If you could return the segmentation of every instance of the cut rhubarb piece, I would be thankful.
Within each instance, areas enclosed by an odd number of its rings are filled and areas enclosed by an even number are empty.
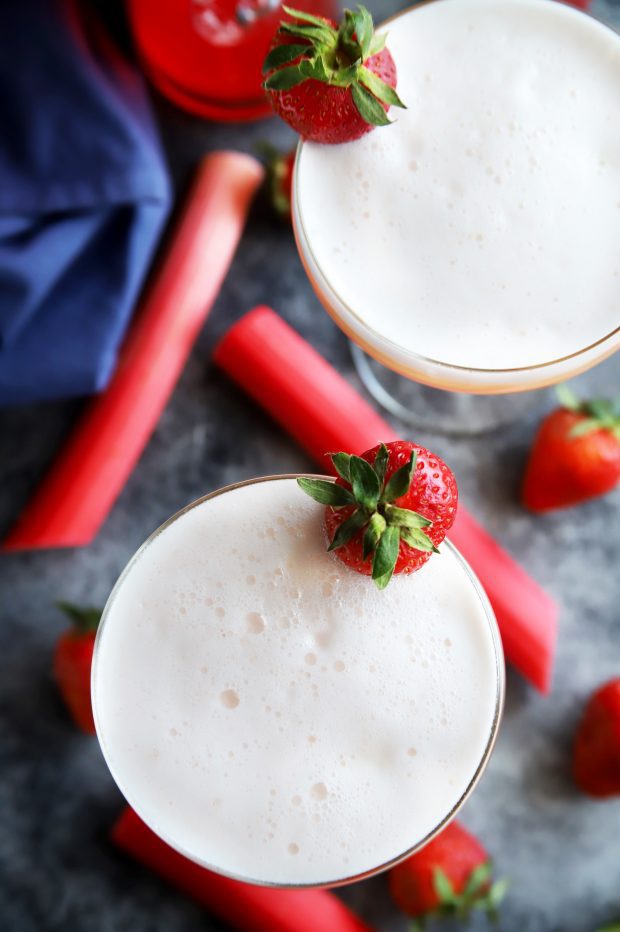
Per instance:
[[[395,431],[326,360],[272,310],[263,306],[249,312],[229,330],[215,350],[215,362],[278,422],[310,455],[324,472],[333,471],[328,453],[343,450],[359,455],[379,442],[397,439]],[[475,520],[461,504],[450,537],[477,574],[488,595],[497,618],[507,659],[535,686],[546,694],[550,689],[557,634],[558,606]]]
[[[233,929],[243,932],[335,932],[372,932],[369,928],[333,894],[325,890],[313,889],[287,890],[247,884],[221,875],[198,865],[177,852],[152,832],[131,808],[127,807],[112,829],[111,838],[117,846],[199,903]]]
[[[86,545],[95,537],[135,466],[152,433],[182,371],[188,355],[218,293],[239,242],[252,198],[263,177],[263,169],[256,159],[237,152],[215,152],[204,159],[161,266],[144,299],[121,350],[117,369],[107,389],[89,404],[44,479],[2,545],[5,551]]]

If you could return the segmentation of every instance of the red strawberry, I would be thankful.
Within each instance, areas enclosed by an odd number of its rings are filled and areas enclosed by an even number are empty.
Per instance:
[[[357,12],[346,10],[339,29],[329,20],[284,7],[284,11],[296,22],[283,21],[262,67],[267,77],[264,84],[274,110],[305,139],[332,144],[347,142],[358,138],[377,126],[390,124],[386,112],[390,106],[404,107],[396,91],[396,68],[390,52],[385,48],[385,34],[375,35],[372,18],[366,7],[359,6]]]
[[[389,889],[396,904],[407,914],[414,917],[423,917],[430,914],[443,916],[450,915],[466,918],[472,908],[484,909],[492,916],[496,915],[497,909],[507,890],[507,881],[501,881],[491,884],[492,869],[488,854],[478,840],[457,822],[453,821],[420,851],[391,869],[389,873]]]
[[[602,400],[581,403],[564,385],[558,392],[564,406],[553,411],[543,422],[535,439],[525,473],[522,497],[524,505],[533,511],[541,512],[577,504],[588,499],[602,495],[613,489],[620,480],[620,415],[618,404]]]
[[[615,678],[598,689],[590,699],[587,705],[576,735],[573,754],[573,772],[575,780],[583,792],[591,796],[603,798],[620,794],[620,678]]]
[[[426,449],[407,441],[394,441],[387,444],[380,444],[359,457],[341,453],[330,455],[339,477],[335,483],[326,480],[298,479],[300,486],[317,501],[326,505],[325,523],[330,541],[330,550],[335,550],[342,561],[360,573],[371,575],[380,590],[387,585],[393,573],[411,573],[420,568],[436,550],[455,520],[458,495],[456,481],[451,471],[441,459]]]
[[[93,735],[95,730],[91,701],[90,682],[93,651],[96,631],[102,612],[94,608],[82,608],[63,602],[57,606],[70,617],[74,626],[62,634],[57,643],[54,658],[54,675],[63,699],[75,722],[82,730]]]

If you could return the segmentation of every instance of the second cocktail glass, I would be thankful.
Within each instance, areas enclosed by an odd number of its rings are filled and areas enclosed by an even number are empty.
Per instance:
[[[525,401],[518,394],[560,382],[593,366],[620,347],[618,288],[620,277],[620,37],[592,17],[552,0],[432,0],[390,20],[385,26],[398,73],[398,89],[409,110],[391,114],[395,125],[375,130],[356,142],[338,146],[300,143],[295,170],[293,217],[299,251],[312,285],[325,308],[355,344],[354,354],[366,385],[392,412],[428,427],[468,432],[491,426]]]

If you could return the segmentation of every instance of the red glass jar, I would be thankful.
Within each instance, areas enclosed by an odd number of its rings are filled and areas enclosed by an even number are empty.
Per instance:
[[[254,119],[271,113],[263,92],[261,66],[274,34],[283,16],[282,5],[275,0],[128,0],[129,13],[137,48],[147,74],[162,93],[184,108],[209,118],[229,121]],[[293,7],[334,19],[338,16],[336,0],[294,0]]]

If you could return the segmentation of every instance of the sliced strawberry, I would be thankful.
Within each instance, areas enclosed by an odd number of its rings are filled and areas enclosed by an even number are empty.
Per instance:
[[[620,795],[620,678],[614,678],[598,689],[590,699],[587,705],[576,735],[573,753],[573,772],[575,780],[582,791],[591,796],[601,798]]]
[[[389,887],[391,895],[399,908],[412,917],[447,916],[467,917],[472,909],[484,909],[494,917],[507,889],[506,881],[491,882],[492,869],[488,854],[479,841],[458,822],[454,821],[420,851],[393,868],[389,873]]]
[[[396,68],[391,55],[385,47],[385,35],[375,35],[372,17],[365,7],[359,5],[357,13],[346,9],[339,29],[329,20],[285,7],[284,11],[296,21],[283,21],[264,64],[265,88],[275,112],[305,139],[322,143],[337,144],[357,139],[374,127],[390,124],[387,112],[390,106],[405,107],[396,92]]]
[[[458,497],[456,481],[451,471],[441,459],[426,449],[407,441],[393,441],[387,444],[380,444],[358,457],[343,453],[332,454],[331,459],[339,477],[334,484],[326,480],[304,478],[298,480],[300,487],[318,502],[326,505],[325,520],[330,546],[344,563],[359,572],[371,576],[380,590],[388,584],[393,573],[411,573],[420,568],[436,550],[455,520]]]
[[[591,498],[600,496],[615,488],[620,480],[620,412],[618,403],[600,400],[581,403],[564,385],[559,391],[563,406],[550,414],[543,422],[535,439],[525,473],[522,497],[524,505],[532,511],[542,512],[578,504]]]
[[[57,605],[73,621],[73,627],[61,635],[56,645],[53,668],[54,676],[63,699],[76,724],[85,732],[91,734],[96,733],[92,710],[90,684],[92,660],[96,631],[102,612],[94,608],[82,608],[63,602]]]

